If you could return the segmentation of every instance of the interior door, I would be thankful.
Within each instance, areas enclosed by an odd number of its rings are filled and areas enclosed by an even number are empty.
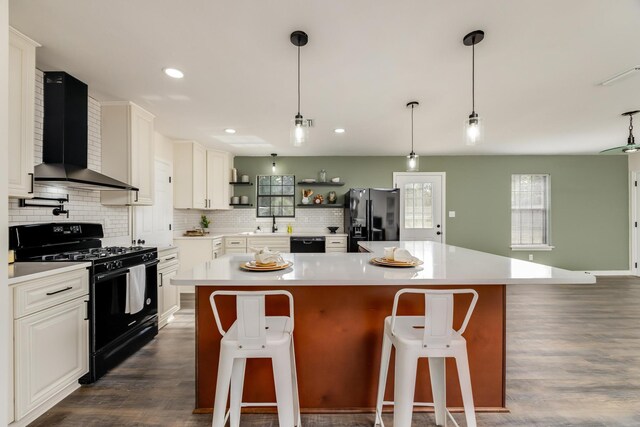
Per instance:
[[[444,242],[444,190],[445,173],[426,173],[414,172],[400,173],[394,173],[394,182],[396,187],[400,189],[400,240],[424,240]]]
[[[154,206],[136,206],[134,209],[134,231],[133,235],[135,240],[141,239],[146,241],[146,245],[165,246],[171,245],[173,234],[172,228],[173,216],[173,187],[171,182],[172,164],[160,160],[155,160],[155,185]]]

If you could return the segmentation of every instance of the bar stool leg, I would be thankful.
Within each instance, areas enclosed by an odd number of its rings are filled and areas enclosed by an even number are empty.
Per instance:
[[[276,392],[279,426],[282,427],[294,427],[293,391],[292,382],[292,366],[289,349],[277,351],[273,356],[272,362]]]
[[[295,427],[301,427],[301,420],[299,398],[297,379],[297,371],[294,348],[293,337],[291,337],[290,352],[290,357],[292,369],[291,371],[291,375],[293,394],[293,404]]]
[[[446,380],[445,363],[446,359],[443,357],[428,357],[431,385],[434,405],[436,422],[437,426],[442,426],[446,424]]]
[[[386,333],[383,333],[383,339],[380,366],[377,397],[376,406],[376,415],[375,426],[383,426],[382,415],[383,405],[386,385],[392,345],[391,341]]]
[[[395,404],[394,409],[394,427],[411,427],[414,398],[417,366],[418,359],[416,355],[409,351],[396,347],[394,395]]]
[[[458,350],[455,356],[459,380],[463,402],[464,409],[467,427],[476,427],[475,407],[474,406],[468,361],[466,347]]]
[[[242,358],[236,358],[233,363],[231,379],[230,404],[230,427],[239,427],[240,423],[241,405],[242,401],[244,377],[245,375],[246,359]]]
[[[233,364],[233,357],[221,347],[218,368],[218,372],[213,412],[212,427],[224,427],[227,401],[228,397],[231,377]]]

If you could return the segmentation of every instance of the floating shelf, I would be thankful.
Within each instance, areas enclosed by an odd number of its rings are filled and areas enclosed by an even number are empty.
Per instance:
[[[238,185],[251,186],[254,184],[251,182],[229,182],[230,185]]]
[[[254,205],[252,204],[231,204],[230,202],[229,206],[236,207],[251,207]]]
[[[343,182],[305,182],[301,181],[297,183],[298,185],[315,186],[343,186],[346,184]]]
[[[297,207],[302,208],[331,208],[338,209],[338,208],[342,209],[345,207],[341,204],[315,204],[309,203],[311,204],[297,204]]]

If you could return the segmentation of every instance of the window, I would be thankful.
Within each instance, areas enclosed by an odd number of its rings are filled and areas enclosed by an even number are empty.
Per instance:
[[[432,188],[432,183],[426,183],[418,182],[416,183],[406,183],[403,188],[404,196],[404,228],[411,229],[433,229],[433,211]]]
[[[257,217],[269,217],[273,216],[280,217],[295,217],[295,211],[294,205],[295,201],[295,177],[292,175],[273,175],[269,176],[258,176],[257,195]]]
[[[513,174],[511,180],[511,244],[513,249],[550,249],[550,229],[549,224],[550,220],[549,195],[549,174]]]

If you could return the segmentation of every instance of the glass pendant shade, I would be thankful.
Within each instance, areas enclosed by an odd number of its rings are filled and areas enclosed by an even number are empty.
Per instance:
[[[292,122],[290,138],[292,145],[297,147],[301,146],[308,141],[309,137],[309,128],[308,124],[301,115],[297,115],[295,119]]]
[[[626,145],[612,148],[604,150],[599,153],[603,154],[630,154],[640,152],[640,145],[635,143],[635,138],[633,134],[633,115],[640,113],[640,110],[636,110],[628,112],[622,114],[622,116],[629,117],[629,123],[627,143]]]
[[[407,160],[407,164],[406,171],[409,172],[415,172],[419,171],[419,156],[417,155],[413,152],[411,152],[408,156],[406,156]]]
[[[482,142],[483,136],[483,121],[474,111],[464,122],[464,134],[466,145],[470,146],[474,146]]]

